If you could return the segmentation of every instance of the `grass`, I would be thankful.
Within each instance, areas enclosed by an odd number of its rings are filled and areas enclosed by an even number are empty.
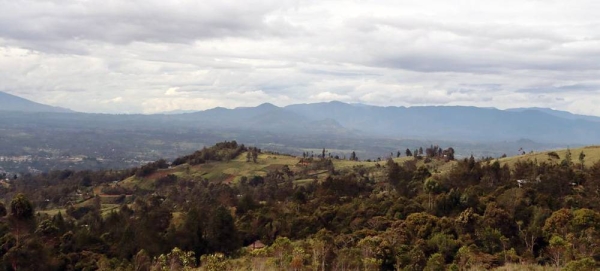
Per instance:
[[[565,158],[567,153],[567,149],[563,149],[559,150],[531,153],[510,157],[502,158],[498,160],[502,165],[506,164],[512,167],[519,161],[535,161],[542,162],[544,161],[554,163],[559,163]],[[598,161],[600,161],[600,146],[589,146],[580,148],[570,149],[573,164],[574,163],[579,164],[579,155],[583,152],[585,156],[584,161],[584,165],[587,167],[591,166]],[[547,153],[554,152],[559,155],[559,159],[551,158]]]
[[[377,162],[377,161],[374,162],[360,161],[340,160],[333,160],[334,168],[337,169],[346,169],[351,168],[355,166],[374,167],[377,165],[375,164],[385,165],[386,161],[381,161]]]

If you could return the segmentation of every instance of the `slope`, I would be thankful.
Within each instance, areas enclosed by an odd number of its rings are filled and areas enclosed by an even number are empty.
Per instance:
[[[6,111],[29,112],[42,112],[65,113],[74,112],[68,109],[46,105],[39,103],[34,102],[23,98],[0,91],[0,111]]]
[[[579,159],[581,152],[585,155],[583,160],[585,167],[589,167],[593,165],[600,160],[600,146],[588,146],[584,147],[570,149],[564,149],[529,153],[521,155],[503,158],[499,159],[499,160],[502,165],[506,164],[511,167],[515,164],[520,161],[537,161],[538,163],[544,161],[552,163],[559,163],[566,158],[568,152],[570,152],[571,157],[571,161],[576,164],[581,164]],[[557,157],[550,153],[555,153],[559,156]]]

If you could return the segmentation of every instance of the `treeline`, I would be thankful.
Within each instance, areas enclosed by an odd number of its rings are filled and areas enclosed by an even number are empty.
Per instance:
[[[450,147],[446,149],[441,148],[437,145],[432,145],[424,149],[421,147],[412,151],[408,148],[405,151],[405,155],[408,157],[412,156],[416,158],[421,158],[425,157],[427,159],[431,159],[436,158],[440,159],[442,158],[448,161],[455,159],[455,151],[453,147]],[[398,151],[395,157],[401,157],[402,153]]]
[[[569,156],[560,161],[523,161],[510,167],[492,159],[478,161],[473,157],[457,161],[447,173],[435,174],[429,165],[412,160],[398,164],[391,159],[379,167],[356,166],[337,170],[329,158],[306,158],[294,168],[284,167],[274,169],[264,176],[247,176],[235,184],[213,183],[201,178],[169,176],[151,191],[135,191],[130,203],[123,203],[116,209],[103,212],[97,196],[64,213],[32,215],[23,220],[12,202],[21,202],[24,209],[42,209],[38,201],[28,204],[29,199],[40,197],[28,185],[16,183],[11,193],[24,192],[25,196],[17,195],[11,200],[0,227],[1,267],[7,270],[181,270],[199,267],[205,270],[238,270],[242,268],[270,270],[446,270],[489,269],[508,264],[531,264],[560,267],[569,270],[595,270],[600,254],[600,162],[585,168],[583,161],[573,162]],[[328,168],[328,177],[323,180],[306,180],[306,168]],[[72,185],[72,189],[82,189],[82,173],[74,172],[68,176],[53,176]],[[210,152],[223,154],[222,159],[241,147],[229,145]],[[114,177],[125,173],[103,172],[95,174]],[[48,187],[65,185],[57,181],[50,181]]]
[[[230,160],[235,158],[248,149],[242,144],[240,145],[235,141],[230,142],[226,141],[225,142],[221,142],[209,148],[204,147],[203,149],[195,152],[193,154],[177,158],[173,161],[172,165],[175,166],[180,165],[186,163],[192,165],[202,164],[211,161],[225,161]]]

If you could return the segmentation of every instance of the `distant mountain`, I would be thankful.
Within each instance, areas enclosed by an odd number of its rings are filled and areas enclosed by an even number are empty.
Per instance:
[[[531,108],[519,108],[507,109],[506,111],[520,112],[527,111],[537,111],[541,112],[566,119],[577,120],[585,120],[597,122],[600,122],[600,117],[586,115],[582,115],[574,114],[570,112],[557,110],[546,108],[533,107]]]
[[[171,111],[166,111],[158,113],[156,114],[172,115],[183,114],[187,114],[196,112],[199,110],[173,110]]]
[[[371,139],[394,140],[421,140],[433,142],[447,141],[478,144],[483,143],[521,142],[549,144],[563,146],[591,145],[600,143],[600,118],[573,114],[567,112],[541,108],[504,110],[463,106],[446,106],[386,107],[336,102],[305,104],[298,104],[280,107],[267,103],[254,107],[242,107],[230,109],[220,107],[186,114],[124,115],[98,114],[23,114],[27,112],[70,112],[69,110],[46,106],[32,102],[4,93],[0,93],[0,108],[19,112],[0,114],[0,127],[24,127],[30,125],[69,129],[76,131],[84,128],[93,129],[167,130],[173,134],[190,129],[215,132],[224,136],[235,134],[259,134],[272,138],[276,142],[282,142],[292,138],[302,137],[306,144],[301,146],[311,146],[320,140],[338,140],[352,138],[365,142]],[[263,139],[253,137],[251,141],[256,142]],[[347,149],[352,149],[353,145],[347,145]]]
[[[241,107],[233,109],[228,109],[220,107],[216,108],[173,117],[180,119],[186,119],[193,122],[202,127],[217,129],[221,128],[232,129],[241,129],[277,133],[288,134],[292,133],[297,134],[352,134],[352,132],[346,129],[334,119],[326,117],[322,118],[311,118],[287,109],[279,107],[269,103],[265,103],[255,107]]]
[[[280,107],[267,103],[254,107],[242,107],[233,109],[217,108],[186,114],[165,116],[171,124],[180,123],[204,128],[260,131],[278,134],[293,134],[373,137],[399,139],[450,140],[464,142],[513,142],[525,139],[537,142],[567,144],[571,145],[598,144],[600,140],[600,118],[577,115],[567,112],[541,108],[504,110],[463,106],[450,106],[384,107],[336,102],[299,104]]]
[[[23,98],[0,91],[0,111],[32,112],[41,112],[64,113],[69,113],[74,111],[68,109],[46,105],[34,102]]]
[[[1,111],[0,118],[2,133],[0,140],[0,154],[15,156],[31,155],[37,159],[28,163],[10,164],[10,171],[28,171],[29,167],[44,170],[74,166],[84,168],[108,166],[121,167],[140,164],[161,158],[171,159],[221,141],[232,140],[277,152],[297,154],[324,148],[342,157],[355,152],[362,159],[384,158],[399,151],[437,145],[445,148],[451,146],[457,150],[457,157],[499,157],[505,154],[514,156],[518,153],[588,145],[600,145],[600,123],[593,117],[541,109],[503,110],[461,106],[384,107],[336,102],[301,104],[280,107],[267,103],[255,107],[217,108],[185,114],[127,114],[45,113],[56,109],[0,92],[0,109],[14,111]],[[65,154],[73,156],[98,157],[102,163],[89,159],[77,164],[62,161]],[[46,158],[51,158],[55,161],[48,164]],[[14,109],[20,103],[21,111]],[[66,109],[55,112],[71,112]]]

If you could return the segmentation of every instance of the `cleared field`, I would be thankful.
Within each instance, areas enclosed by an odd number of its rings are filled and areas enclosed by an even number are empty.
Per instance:
[[[502,165],[507,164],[510,166],[512,166],[519,161],[531,161],[556,163],[560,163],[567,156],[567,152],[570,151],[571,155],[572,162],[576,164],[580,163],[579,157],[582,152],[585,156],[584,161],[584,165],[587,167],[591,166],[596,162],[600,161],[600,146],[588,146],[586,147],[578,148],[566,150],[566,149],[533,153],[529,153],[524,155],[509,157],[499,159],[499,161]],[[558,159],[547,155],[552,152],[555,152],[559,157]]]
[[[242,177],[262,176],[266,176],[268,172],[281,169],[287,166],[293,172],[298,173],[303,172],[303,179],[295,180],[293,184],[300,185],[306,185],[314,180],[323,181],[329,175],[327,170],[307,170],[305,165],[300,164],[300,158],[294,156],[263,153],[258,156],[256,162],[251,161],[247,162],[247,153],[242,153],[235,159],[228,161],[211,162],[193,166],[186,164],[167,169],[162,169],[144,178],[132,176],[118,183],[118,185],[131,189],[136,188],[146,190],[151,190],[155,188],[156,179],[172,174],[184,179],[198,180],[202,179],[217,183],[235,184],[239,182]],[[384,174],[383,168],[386,166],[387,160],[375,161],[355,161],[332,159],[335,170],[349,170],[355,167],[363,167],[370,170],[370,177],[380,180]],[[415,167],[427,166],[432,173],[443,173],[452,168],[456,161],[447,162],[435,159],[427,163],[425,163],[423,158],[415,161]],[[392,159],[401,165],[414,161],[414,157],[401,157]],[[94,192],[99,194],[99,190]],[[381,169],[371,170],[375,168]]]

